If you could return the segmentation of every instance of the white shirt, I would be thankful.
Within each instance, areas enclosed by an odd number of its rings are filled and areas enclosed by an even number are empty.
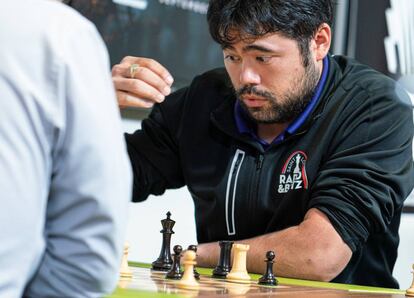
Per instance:
[[[98,297],[113,290],[117,280],[126,222],[127,209],[131,194],[132,176],[123,136],[115,95],[109,72],[108,56],[105,47],[94,26],[73,10],[57,2],[42,0],[1,0],[0,5],[0,297]]]

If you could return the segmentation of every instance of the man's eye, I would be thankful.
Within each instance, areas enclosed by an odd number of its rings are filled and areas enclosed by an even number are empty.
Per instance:
[[[240,61],[240,58],[237,57],[232,55],[226,55],[225,58],[225,60],[227,60],[231,62],[236,62]]]
[[[259,56],[257,58],[256,56],[256,60],[259,62],[264,63],[269,63],[271,61],[272,57],[270,56]]]

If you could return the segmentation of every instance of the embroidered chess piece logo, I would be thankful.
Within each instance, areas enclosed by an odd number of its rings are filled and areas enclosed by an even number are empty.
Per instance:
[[[279,179],[278,193],[286,193],[291,190],[306,189],[308,188],[308,182],[307,178],[305,164],[306,166],[307,155],[302,151],[296,151],[291,154],[285,163],[282,169]]]

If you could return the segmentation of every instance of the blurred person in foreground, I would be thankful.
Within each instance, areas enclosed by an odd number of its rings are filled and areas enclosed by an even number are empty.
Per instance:
[[[117,280],[126,224],[127,208],[132,186],[131,171],[122,134],[120,119],[110,75],[106,49],[94,26],[73,10],[56,1],[38,0],[5,0],[0,2],[0,91],[0,202],[0,297],[100,297],[113,291]]]

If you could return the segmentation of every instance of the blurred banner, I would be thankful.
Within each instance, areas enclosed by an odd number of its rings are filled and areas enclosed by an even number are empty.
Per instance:
[[[410,93],[414,104],[414,0],[391,0],[391,7],[386,10],[386,19],[388,30],[388,35],[384,41],[385,45],[388,69],[391,73],[396,74],[400,77],[399,81],[403,84]]]

